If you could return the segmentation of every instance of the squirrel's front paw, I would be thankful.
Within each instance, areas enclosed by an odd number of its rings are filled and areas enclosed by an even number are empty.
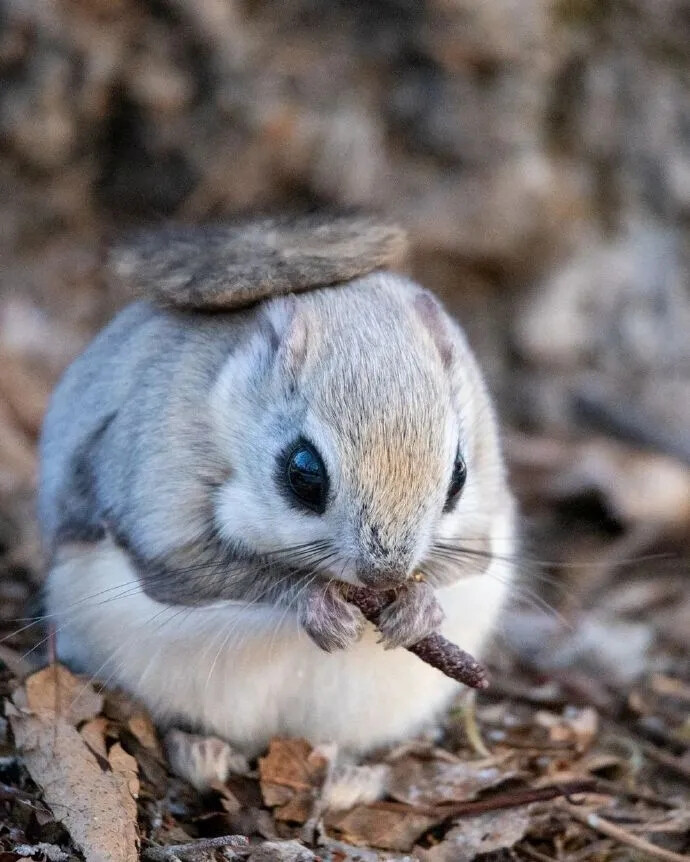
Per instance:
[[[249,772],[249,766],[245,757],[231,748],[229,744],[217,737],[192,734],[173,728],[167,732],[164,742],[167,755],[173,772],[190,783],[198,790],[203,792],[212,788],[216,782],[223,784],[231,773],[242,774]]]
[[[364,618],[359,610],[345,601],[334,586],[320,586],[309,590],[301,605],[299,617],[301,625],[315,643],[326,652],[349,647],[361,637],[365,623]]]
[[[377,625],[382,637],[382,641],[387,649],[402,646],[411,646],[438,629],[443,621],[444,613],[431,587],[423,582],[413,582],[401,588],[394,601],[381,612]]]

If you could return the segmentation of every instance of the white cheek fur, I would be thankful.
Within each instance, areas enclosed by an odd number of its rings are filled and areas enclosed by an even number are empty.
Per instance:
[[[255,482],[237,478],[227,483],[217,494],[216,520],[220,534],[227,541],[241,543],[260,553],[274,552],[306,543],[326,540],[328,536],[323,520],[292,507],[283,499],[272,478],[270,489],[259,498]],[[266,500],[267,495],[272,499]]]

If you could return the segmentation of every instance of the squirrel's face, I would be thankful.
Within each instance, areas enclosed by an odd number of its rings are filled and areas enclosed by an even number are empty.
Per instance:
[[[436,541],[458,534],[458,524],[465,524],[465,535],[476,542],[478,532],[486,533],[492,477],[480,449],[494,446],[494,427],[487,428],[483,447],[471,428],[494,422],[473,363],[461,335],[428,293],[398,277],[378,273],[347,286],[269,303],[255,332],[227,364],[217,382],[211,401],[220,451],[228,458],[229,478],[221,485],[216,498],[216,523],[223,538],[243,552],[272,555],[315,575],[383,588],[399,585],[427,561]]]

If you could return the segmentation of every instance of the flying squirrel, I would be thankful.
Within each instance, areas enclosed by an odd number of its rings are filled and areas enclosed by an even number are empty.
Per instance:
[[[42,432],[39,517],[48,570],[46,595],[60,658],[76,669],[125,688],[145,704],[161,727],[186,729],[220,741],[242,757],[256,756],[273,736],[297,736],[359,754],[406,738],[432,725],[461,687],[405,649],[438,632],[476,654],[489,636],[511,585],[516,512],[506,479],[492,403],[465,334],[432,294],[395,270],[404,254],[405,234],[396,226],[362,215],[320,215],[201,227],[167,227],[130,240],[111,254],[112,269],[140,298],[121,311],[69,367],[54,393]],[[346,595],[361,588],[394,596],[371,624]]]

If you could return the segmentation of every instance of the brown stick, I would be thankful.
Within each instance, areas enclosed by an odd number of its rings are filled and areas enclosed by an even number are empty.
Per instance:
[[[455,803],[448,803],[430,807],[410,806],[403,803],[388,802],[384,801],[372,803],[369,807],[380,809],[413,812],[433,817],[445,818],[471,817],[494,811],[522,806],[536,802],[548,801],[561,797],[571,797],[576,794],[596,792],[596,781],[592,779],[584,779],[546,787],[521,789],[492,796],[485,799]]]
[[[438,633],[434,633],[406,648],[423,661],[439,670],[447,676],[472,688],[485,689],[489,686],[486,670],[468,653]],[[391,591],[376,592],[363,587],[346,585],[343,590],[344,598],[359,609],[367,620],[376,626],[381,612],[395,598],[395,593]]]

